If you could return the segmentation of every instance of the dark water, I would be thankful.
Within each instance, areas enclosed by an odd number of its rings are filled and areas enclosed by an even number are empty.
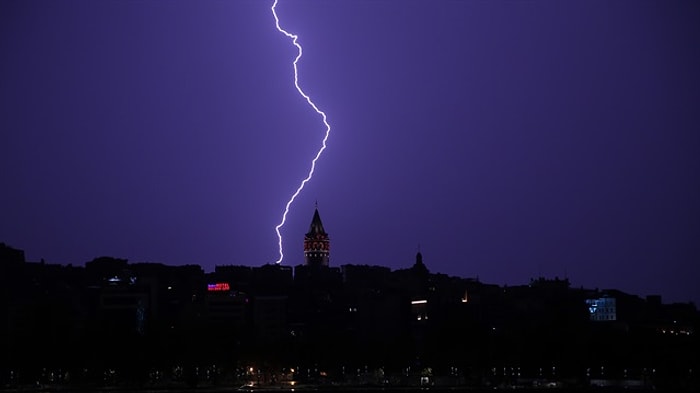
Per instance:
[[[151,388],[106,387],[92,388],[83,387],[79,388],[67,387],[26,387],[0,388],[0,392],[4,392],[69,393],[84,393],[88,392],[105,393],[200,393],[244,392],[251,393],[255,392],[266,393],[301,393],[305,392],[322,393],[349,393],[353,392],[376,393],[445,393],[470,392],[474,393],[508,391],[535,392],[608,392],[612,393],[623,392],[664,392],[679,391],[696,392],[696,389],[684,389],[676,387],[667,389],[659,388],[594,387],[502,387],[498,388],[492,387],[468,387],[464,386],[456,387],[382,387],[347,386],[337,387],[330,386],[316,387],[310,386],[298,388],[256,388],[226,387],[219,386],[215,387]]]

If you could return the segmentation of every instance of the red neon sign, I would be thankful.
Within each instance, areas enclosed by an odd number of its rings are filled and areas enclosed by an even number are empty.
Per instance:
[[[221,283],[208,284],[207,289],[207,290],[212,292],[221,291],[229,291],[230,287],[229,283],[223,282]]]

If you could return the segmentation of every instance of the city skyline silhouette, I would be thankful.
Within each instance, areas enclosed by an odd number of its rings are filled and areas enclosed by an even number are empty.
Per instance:
[[[332,118],[334,130],[312,180],[294,203],[283,230],[286,267],[303,262],[303,236],[316,200],[333,241],[332,265],[365,264],[401,269],[412,264],[418,243],[432,271],[504,285],[522,285],[534,277],[569,277],[574,287],[615,288],[642,296],[661,294],[669,302],[699,302],[700,250],[700,159],[700,111],[700,57],[698,50],[700,7],[691,1],[443,2],[316,2],[281,0],[276,8],[286,30],[298,34],[305,53],[299,64],[300,85]],[[324,127],[294,89],[291,63],[297,51],[275,27],[269,1],[246,0],[227,2],[190,0],[118,2],[28,0],[1,3],[0,127],[3,137],[0,158],[0,241],[25,251],[28,261],[80,265],[100,255],[177,265],[200,264],[209,272],[217,265],[261,266],[277,259],[277,238],[274,230],[291,192],[308,171],[309,160],[318,150]]]

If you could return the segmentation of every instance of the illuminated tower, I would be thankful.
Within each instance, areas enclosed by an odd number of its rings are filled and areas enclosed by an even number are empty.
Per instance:
[[[315,211],[311,223],[309,232],[305,234],[304,241],[304,246],[305,266],[319,266],[328,267],[329,263],[329,255],[330,243],[328,234],[325,231],[316,205]]]

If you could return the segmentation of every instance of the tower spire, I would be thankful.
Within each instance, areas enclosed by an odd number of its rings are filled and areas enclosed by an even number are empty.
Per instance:
[[[329,264],[329,256],[330,242],[328,234],[326,233],[318,211],[318,204],[316,201],[315,205],[315,209],[308,233],[305,234],[304,241],[304,248],[305,264],[308,266],[320,266],[327,267]]]

